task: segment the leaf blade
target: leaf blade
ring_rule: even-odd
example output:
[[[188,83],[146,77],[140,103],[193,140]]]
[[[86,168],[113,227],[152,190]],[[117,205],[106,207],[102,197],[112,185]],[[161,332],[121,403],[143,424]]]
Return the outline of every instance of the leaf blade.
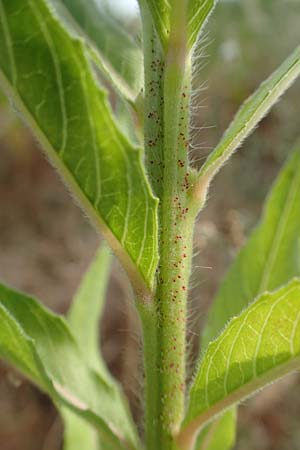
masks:
[[[265,290],[273,290],[286,283],[293,277],[300,276],[300,265],[298,253],[300,238],[300,152],[298,143],[290,157],[281,171],[267,198],[261,220],[240,252],[224,279],[221,285],[208,316],[202,339],[202,344],[205,349],[210,340],[214,338],[225,325],[228,320],[233,316],[240,313],[250,302]]]
[[[292,154],[281,171],[270,192],[266,201],[263,214],[260,222],[239,254],[222,282],[212,306],[207,317],[202,336],[202,348],[206,349],[210,341],[216,337],[230,319],[241,312],[252,300],[265,290],[273,290],[286,283],[294,276],[300,276],[300,263],[297,255],[300,239],[300,156],[299,145],[297,144]],[[228,419],[228,427],[235,428],[235,421]],[[274,259],[274,248],[277,255]]]
[[[216,147],[206,160],[200,170],[198,174],[199,191],[202,195],[206,193],[209,184],[213,178],[218,172],[222,166],[244,141],[267,113],[300,74],[300,47],[297,47],[294,51],[269,78],[262,83],[255,93],[250,96],[244,103],[237,113],[232,122]]]
[[[92,262],[86,272],[75,294],[70,308],[68,312],[67,320],[79,346],[89,366],[94,368],[104,379],[108,379],[113,382],[112,378],[108,372],[100,351],[98,347],[99,333],[99,321],[102,315],[109,276],[111,267],[112,256],[107,246],[103,243],[98,250]],[[60,410],[64,423],[64,450],[79,450],[83,448],[91,450],[98,450],[100,437],[94,427],[65,407],[61,407]]]
[[[218,1],[219,0],[190,0],[188,7],[188,17],[189,21],[188,28],[188,45],[190,49],[196,43],[197,39],[209,18],[215,7]]]
[[[68,409],[61,407],[60,410],[64,423],[64,450],[82,450],[83,448],[89,450],[99,450],[98,440],[97,435],[96,429],[84,420],[78,416]]]
[[[141,150],[133,147],[121,133],[114,122],[108,103],[106,92],[99,88],[92,72],[81,41],[70,36],[49,10],[44,0],[30,0],[25,4],[20,0],[15,0],[11,3],[0,1],[0,18],[3,25],[0,30],[0,66],[1,78],[6,90],[16,103],[46,150],[47,154],[64,178],[83,204],[88,213],[106,238],[126,269],[136,289],[143,296],[147,296],[152,286],[158,257],[157,252],[157,201],[153,196],[141,160]]]
[[[96,52],[105,75],[129,101],[134,101],[142,87],[143,73],[142,54],[141,49],[137,42],[126,31],[107,8],[100,8],[94,0],[87,2],[83,0],[51,0],[61,16],[65,20],[75,33],[84,36],[89,46]]]
[[[67,320],[79,345],[82,349],[89,365],[97,370],[106,377],[108,373],[98,347],[99,335],[99,323],[104,308],[105,298],[112,261],[112,256],[108,247],[104,244],[102,244],[85,274],[74,297],[69,311]]]
[[[138,446],[135,432],[128,414],[128,409],[118,388],[108,379],[101,377],[98,373],[87,366],[81,353],[63,318],[47,311],[43,308],[33,299],[0,284],[0,355],[14,365],[52,397],[60,407],[65,406],[81,417],[96,426],[104,437],[109,441],[113,449],[119,450],[124,449],[125,442],[132,450]]]
[[[235,424],[236,418],[236,409],[234,408],[224,414],[216,419],[213,423],[206,427],[204,429],[199,435],[195,446],[195,450],[218,450],[222,447],[222,450],[231,449],[235,442],[235,427],[231,424]]]
[[[210,343],[204,356],[198,373],[191,389],[190,402],[183,429],[178,438],[183,450],[191,448],[191,435],[195,435],[201,426],[213,419],[215,415],[248,397],[267,384],[300,367],[300,279],[295,279],[282,288],[272,293],[268,292],[262,295],[242,313],[231,320],[223,333],[214,341]]]

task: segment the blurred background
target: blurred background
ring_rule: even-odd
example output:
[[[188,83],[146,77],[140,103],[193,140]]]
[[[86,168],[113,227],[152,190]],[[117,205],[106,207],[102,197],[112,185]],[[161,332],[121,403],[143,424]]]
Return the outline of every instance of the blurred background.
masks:
[[[40,151],[37,144],[0,92],[0,279],[42,300],[45,305],[59,313],[66,312],[83,273],[91,260],[100,241],[99,237],[74,202],[57,175]],[[190,337],[195,359],[198,349],[199,334],[207,310],[222,277],[260,215],[264,198],[283,162],[300,136],[300,84],[298,80],[224,169],[213,184],[209,202],[197,226],[195,237],[196,254],[192,280]],[[194,153],[195,160],[200,164],[226,128],[240,104],[300,41],[300,0],[222,0],[219,4],[206,30],[202,45],[205,49],[193,81],[195,90],[204,84],[206,89],[199,91],[198,101],[201,107],[193,119],[194,125],[204,128],[197,133],[197,149]],[[62,424],[50,400],[11,368],[0,362],[0,450],[59,450],[62,444]],[[240,408],[238,438],[235,450],[300,450],[300,376],[295,374],[265,390]],[[141,403],[140,349],[137,324],[125,275],[115,265],[109,286],[107,307],[101,329],[102,348],[109,368],[121,382],[129,396],[134,415],[138,417]],[[139,23],[136,3],[132,0],[99,0],[99,8],[105,3],[124,25],[138,33]]]

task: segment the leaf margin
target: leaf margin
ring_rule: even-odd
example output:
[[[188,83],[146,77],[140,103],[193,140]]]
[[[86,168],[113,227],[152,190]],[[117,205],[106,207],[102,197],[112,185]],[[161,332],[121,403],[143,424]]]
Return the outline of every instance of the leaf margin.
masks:
[[[300,343],[296,353],[294,348],[289,357],[285,360],[267,369],[258,376],[254,369],[253,376],[249,381],[233,389],[221,399],[203,409],[198,415],[195,412],[191,413],[192,405],[192,401],[195,401],[196,383],[202,372],[204,364],[207,360],[208,355],[212,352],[214,357],[223,341],[227,337],[226,333],[232,329],[237,323],[241,322],[237,336],[251,313],[264,302],[274,298],[274,302],[270,308],[268,319],[270,319],[273,308],[278,306],[279,302],[285,299],[296,291],[299,297],[298,304],[299,310],[296,319],[296,324],[293,325],[292,334],[294,340],[297,330],[300,334],[300,277],[291,279],[287,284],[272,292],[266,292],[261,295],[245,309],[241,314],[231,319],[224,330],[215,340],[211,341],[205,353],[194,381],[191,387],[189,404],[187,412],[183,422],[181,430],[177,436],[176,441],[179,447],[183,450],[192,450],[196,437],[203,426],[210,422],[220,414],[225,412],[235,404],[250,397],[267,385],[270,384],[291,372],[300,369]],[[262,327],[262,332],[269,323],[265,320]],[[292,349],[291,342],[289,342],[290,348]],[[260,348],[257,343],[256,349]],[[260,343],[260,339],[256,341]],[[194,400],[192,397],[194,393]]]

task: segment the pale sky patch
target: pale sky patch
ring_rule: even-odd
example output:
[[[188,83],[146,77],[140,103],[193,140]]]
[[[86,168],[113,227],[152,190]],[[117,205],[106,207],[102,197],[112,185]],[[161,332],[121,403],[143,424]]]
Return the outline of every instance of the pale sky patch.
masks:
[[[138,12],[138,7],[137,0],[96,0],[99,4],[103,3],[116,10],[119,14],[129,16],[133,16],[137,14]]]

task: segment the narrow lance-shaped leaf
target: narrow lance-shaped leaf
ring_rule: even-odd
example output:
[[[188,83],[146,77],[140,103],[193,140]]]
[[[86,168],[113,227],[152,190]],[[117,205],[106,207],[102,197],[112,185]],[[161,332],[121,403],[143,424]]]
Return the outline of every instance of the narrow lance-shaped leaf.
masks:
[[[88,213],[100,229],[123,264],[140,296],[147,296],[153,282],[157,261],[157,231],[156,216],[157,202],[152,194],[142,166],[140,149],[134,148],[120,132],[113,120],[105,92],[99,88],[93,75],[81,41],[70,36],[49,10],[45,0],[15,0],[11,1],[0,0],[0,80],[44,147],[48,155],[77,196]]]
[[[188,7],[188,16],[189,20],[188,29],[188,43],[190,48],[196,43],[197,39],[208,19],[218,1],[219,0],[189,0]]]
[[[68,314],[68,322],[73,333],[79,345],[82,349],[89,365],[100,371],[103,376],[110,377],[107,372],[99,347],[99,323],[104,308],[106,291],[111,267],[112,257],[110,250],[105,244],[102,244],[90,266],[84,276],[78,290],[75,295]]]
[[[266,203],[261,221],[236,259],[222,283],[211,308],[204,328],[201,343],[202,348],[205,349],[209,343],[224,327],[231,317],[238,314],[255,298],[265,290],[273,290],[286,283],[294,276],[300,276],[300,148],[298,144],[280,174],[271,191]],[[235,428],[235,420],[227,419],[228,430]],[[215,435],[223,431],[213,424]],[[202,450],[201,444],[196,450]]]
[[[281,172],[268,197],[266,203],[261,221],[250,237],[246,245],[240,252],[221,285],[208,316],[202,339],[202,346],[206,348],[210,340],[216,336],[231,317],[241,312],[253,299],[266,290],[273,290],[288,282],[293,276],[300,276],[300,145],[298,144]]]
[[[201,363],[198,373],[193,383],[190,394],[190,401],[184,425],[178,439],[182,450],[191,449],[195,436],[199,429],[215,416],[224,410],[248,397],[267,384],[300,367],[300,280],[294,280],[284,287],[272,293],[265,293],[252,304],[240,316],[233,318],[224,331],[215,341],[210,343]]]
[[[141,48],[131,35],[128,34],[123,26],[116,19],[108,9],[100,6],[93,0],[51,0],[60,15],[64,18],[74,31],[84,35],[89,45],[96,51],[105,75],[110,79],[112,79],[113,83],[126,98],[133,101],[138,94],[142,87],[143,73],[143,64]]]
[[[110,251],[106,245],[102,244],[90,266],[85,274],[75,295],[68,316],[68,320],[70,327],[87,362],[109,383],[113,383],[113,379],[109,374],[101,355],[98,344],[99,340],[99,322],[104,305],[107,285],[110,272],[112,257]],[[99,450],[99,439],[101,439],[97,432],[96,428],[77,415],[69,409],[64,407],[60,409],[64,422],[64,450],[80,450],[84,449],[93,450]],[[100,450],[104,450],[103,444]]]
[[[291,85],[300,74],[300,47],[298,47],[267,80],[263,82],[256,92],[243,104],[218,145],[208,157],[199,172],[197,186],[198,194],[201,198],[205,197],[209,183],[228,159],[249,135],[280,97]]]
[[[115,385],[87,366],[84,358],[64,319],[46,310],[33,299],[0,284],[0,356],[11,363],[51,396],[60,407],[64,406],[68,407],[75,413],[97,427],[101,437],[110,443],[111,449],[115,450],[134,449],[139,448],[138,439],[128,413],[128,408],[119,390]]]

